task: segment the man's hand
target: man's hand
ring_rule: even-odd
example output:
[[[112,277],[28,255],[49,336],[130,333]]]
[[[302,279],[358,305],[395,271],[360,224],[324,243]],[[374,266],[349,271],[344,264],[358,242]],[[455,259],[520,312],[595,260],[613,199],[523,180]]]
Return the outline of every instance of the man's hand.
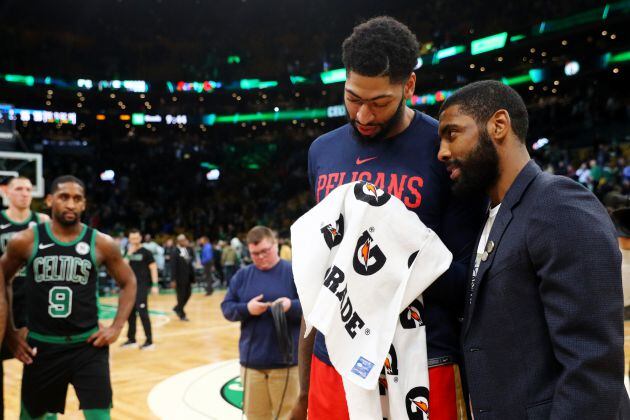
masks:
[[[105,327],[99,322],[99,330],[90,336],[87,341],[89,343],[96,347],[101,347],[109,345],[115,342],[118,338],[121,332],[121,328],[113,326]]]
[[[291,412],[290,420],[306,420],[307,418],[308,399],[308,395],[304,395],[300,394]]]
[[[278,302],[281,302],[283,307],[283,312],[287,313],[286,312],[291,308],[291,301],[289,298],[285,297],[280,297],[275,301],[271,304],[274,304]]]
[[[26,337],[28,333],[28,329],[24,327],[17,330],[11,329],[6,333],[5,340],[7,346],[15,358],[28,365],[33,362],[32,358],[36,356],[37,348],[31,348],[27,342]]]
[[[157,285],[151,287],[151,294],[154,295],[159,295],[159,289]]]
[[[263,299],[263,293],[250,300],[247,304],[247,308],[250,314],[254,316],[258,316],[265,312],[269,308],[269,303],[260,301]]]

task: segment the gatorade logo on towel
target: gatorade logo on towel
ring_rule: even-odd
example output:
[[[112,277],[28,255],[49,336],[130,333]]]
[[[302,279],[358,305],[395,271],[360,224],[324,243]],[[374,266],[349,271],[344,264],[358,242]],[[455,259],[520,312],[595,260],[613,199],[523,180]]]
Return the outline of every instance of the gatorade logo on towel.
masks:
[[[387,259],[379,247],[373,243],[374,241],[368,231],[364,231],[357,243],[355,250],[355,255],[353,261],[353,265],[354,269],[358,274],[366,276],[374,274],[380,270],[384,266]]]
[[[339,214],[339,218],[337,220],[334,224],[329,224],[321,228],[320,230],[329,249],[340,244],[343,238],[344,232],[344,221],[343,214]]]
[[[365,202],[373,206],[380,207],[387,203],[391,197],[391,195],[378,188],[373,184],[366,182],[358,182],[354,187],[354,194],[358,201],[359,200]]]

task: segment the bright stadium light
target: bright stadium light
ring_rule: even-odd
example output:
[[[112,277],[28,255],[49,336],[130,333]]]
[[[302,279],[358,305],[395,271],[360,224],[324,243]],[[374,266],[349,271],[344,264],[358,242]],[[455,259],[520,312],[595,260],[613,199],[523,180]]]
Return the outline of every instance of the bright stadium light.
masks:
[[[536,151],[537,150],[541,149],[546,146],[549,142],[548,138],[540,138],[532,145],[532,149]]]
[[[220,170],[218,169],[213,169],[208,172],[207,172],[206,176],[207,180],[211,181],[215,181],[219,179],[220,177]]]
[[[100,179],[105,182],[113,182],[115,178],[115,173],[113,170],[109,169],[107,170],[106,170],[100,174]]]
[[[564,72],[566,76],[573,76],[577,74],[580,70],[580,66],[578,62],[576,61],[571,61],[566,64],[564,68]]]

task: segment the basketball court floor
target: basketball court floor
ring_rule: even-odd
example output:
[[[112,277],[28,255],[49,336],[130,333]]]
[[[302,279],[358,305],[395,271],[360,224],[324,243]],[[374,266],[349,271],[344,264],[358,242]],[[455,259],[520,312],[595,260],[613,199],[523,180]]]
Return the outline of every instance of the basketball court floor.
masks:
[[[224,420],[241,419],[242,388],[238,376],[238,350],[239,324],[226,321],[221,314],[220,304],[225,292],[218,292],[209,297],[199,293],[194,294],[186,308],[190,322],[180,322],[171,310],[175,303],[175,295],[151,296],[149,305],[154,332],[155,350],[141,351],[135,348],[119,348],[126,339],[126,329],[121,335],[117,343],[110,348],[111,367],[114,396],[113,419],[128,420],[140,419],[195,420],[211,419]],[[19,418],[19,389],[21,374],[21,364],[15,360],[5,361],[5,419],[15,419]],[[65,414],[58,419],[83,419],[74,391],[69,390]],[[101,302],[105,319],[111,317],[115,310],[116,298],[103,298]],[[626,321],[625,328],[626,372],[630,353],[630,321]],[[138,321],[138,342],[142,343],[143,337],[142,327]]]

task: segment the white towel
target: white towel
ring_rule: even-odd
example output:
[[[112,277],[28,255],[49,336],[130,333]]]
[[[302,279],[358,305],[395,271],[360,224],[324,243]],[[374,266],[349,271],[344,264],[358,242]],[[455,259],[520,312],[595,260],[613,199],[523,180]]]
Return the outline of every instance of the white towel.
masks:
[[[360,181],[338,187],[316,206],[294,223],[291,229],[293,253],[293,272],[305,319],[308,333],[312,325],[325,335],[330,360],[343,379],[351,419],[382,419],[384,414],[390,419],[406,418],[409,409],[414,414],[428,403],[428,375],[425,334],[422,319],[421,293],[450,266],[452,255],[433,231],[424,226],[415,214],[406,209],[401,201],[368,183]],[[386,389],[389,403],[382,407],[379,396],[379,378],[386,357],[390,366],[380,385],[381,391]],[[396,355],[389,354],[393,346]]]

